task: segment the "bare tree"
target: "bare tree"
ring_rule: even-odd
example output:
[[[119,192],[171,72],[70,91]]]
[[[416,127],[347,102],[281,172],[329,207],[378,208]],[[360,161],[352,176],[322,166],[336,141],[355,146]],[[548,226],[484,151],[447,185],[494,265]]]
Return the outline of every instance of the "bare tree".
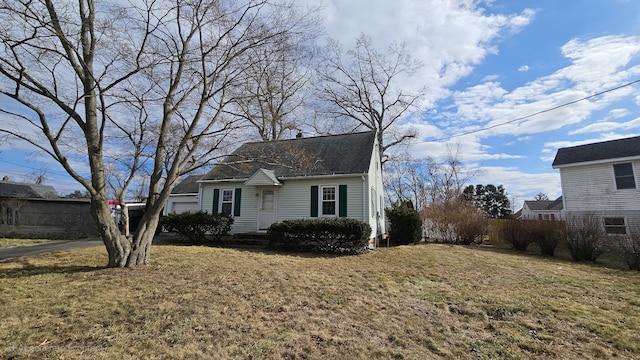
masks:
[[[0,124],[0,132],[29,143],[45,152],[62,165],[69,174],[86,188],[91,197],[91,211],[109,255],[108,266],[117,267],[149,263],[151,244],[160,213],[173,187],[182,175],[209,163],[211,156],[235,128],[237,119],[228,116],[226,109],[233,100],[230,91],[248,67],[244,54],[254,48],[270,45],[285,30],[268,22],[269,0],[187,1],[132,1],[127,4],[96,4],[94,0],[66,1],[40,0],[0,0],[0,94],[12,99],[22,109],[0,108],[1,112],[12,117],[14,122]],[[122,235],[110,215],[105,161],[116,142],[111,135],[121,133],[118,145],[125,144],[121,137],[144,136],[146,147],[140,154],[150,172],[146,210],[139,226],[129,239]],[[122,116],[133,103],[149,114],[148,121],[134,125],[129,118]],[[136,154],[131,145],[124,155]],[[138,167],[132,166],[128,172],[136,172]]]
[[[534,200],[537,201],[549,201],[549,196],[544,193],[540,192],[535,196]]]
[[[11,196],[0,198],[0,216],[4,219],[0,223],[6,223],[7,225],[11,225],[11,231],[15,231],[15,228],[19,221],[20,217],[21,210],[28,202],[28,194],[24,193],[18,193]]]
[[[255,130],[263,141],[281,140],[288,132],[298,132],[303,126],[304,118],[305,99],[309,97],[309,84],[311,80],[311,65],[315,52],[314,40],[322,33],[320,19],[314,15],[316,8],[301,13],[299,8],[292,6],[277,6],[271,14],[272,20],[277,26],[288,29],[273,40],[271,47],[257,47],[248,50],[244,55],[249,66],[235,91],[234,113],[247,121],[251,129]]]
[[[380,146],[379,153],[381,161],[385,163],[387,159],[387,150],[410,139],[415,138],[416,134],[414,130],[400,131],[397,122],[410,111],[418,109],[418,104],[427,92],[424,88],[412,93],[398,88],[398,82],[415,73],[421,66],[420,62],[414,60],[404,44],[392,43],[386,54],[376,51],[369,36],[362,34],[356,40],[356,45],[354,49],[346,52],[346,59],[341,45],[336,40],[331,40],[318,71],[318,89],[323,111],[332,118],[349,120],[342,126],[352,126],[351,131],[363,128],[377,132]]]
[[[462,161],[460,154],[460,144],[447,146],[447,154],[441,159],[430,157],[423,159],[414,159],[407,153],[398,156],[387,163],[387,175],[384,180],[387,193],[387,199],[392,202],[411,200],[418,212],[431,204],[458,198],[466,185],[477,173],[467,168]]]

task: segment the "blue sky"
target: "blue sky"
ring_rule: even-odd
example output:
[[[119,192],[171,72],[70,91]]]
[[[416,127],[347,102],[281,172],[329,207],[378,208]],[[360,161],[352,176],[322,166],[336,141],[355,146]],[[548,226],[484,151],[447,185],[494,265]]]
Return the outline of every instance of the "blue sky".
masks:
[[[461,159],[468,167],[477,171],[473,183],[503,185],[518,205],[542,191],[552,198],[561,195],[559,172],[550,167],[557,148],[590,142],[640,135],[640,83],[519,121],[514,120],[640,79],[640,2],[633,0],[514,1],[510,0],[481,1],[473,0],[325,0],[323,11],[327,36],[340,40],[348,50],[360,32],[370,35],[376,47],[383,52],[392,41],[406,42],[414,57],[424,63],[419,73],[399,84],[404,90],[426,86],[428,94],[423,103],[424,113],[408,117],[402,124],[418,129],[421,138],[410,148],[415,158],[445,156],[447,145],[459,146]],[[81,187],[67,178],[61,168],[44,157],[17,146],[4,144],[0,146],[0,164],[3,173],[15,180],[25,180],[33,173],[45,170],[47,181],[63,195]],[[320,0],[304,0],[310,5],[318,5]]]
[[[413,116],[404,123],[420,130],[420,139],[412,148],[414,157],[443,157],[448,145],[459,146],[461,159],[469,169],[477,170],[473,183],[504,185],[517,206],[541,192],[553,198],[561,195],[559,172],[550,167],[557,148],[630,136],[640,135],[640,84],[635,84],[552,111],[544,112],[554,107],[605,91],[640,79],[640,2],[628,0],[516,1],[416,1],[410,0],[382,1],[334,1],[326,2],[328,36],[340,39],[347,47],[360,32],[370,34],[381,51],[391,41],[405,41],[415,57],[423,62],[421,73],[403,83],[403,87],[427,86],[428,92],[423,116]],[[513,120],[539,112],[544,113],[518,121]]]

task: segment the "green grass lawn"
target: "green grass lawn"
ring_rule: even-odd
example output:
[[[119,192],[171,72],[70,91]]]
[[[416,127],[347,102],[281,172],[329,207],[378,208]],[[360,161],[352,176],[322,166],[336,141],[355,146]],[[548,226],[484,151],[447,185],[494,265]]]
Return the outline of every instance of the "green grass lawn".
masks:
[[[0,358],[29,359],[165,359],[226,358],[237,359],[531,359],[638,358],[640,351],[640,273],[477,247],[426,244],[376,250],[364,255],[339,257],[272,253],[258,250],[171,246],[153,246],[153,265],[127,269],[103,269],[107,254],[103,248],[91,248],[0,262]]]

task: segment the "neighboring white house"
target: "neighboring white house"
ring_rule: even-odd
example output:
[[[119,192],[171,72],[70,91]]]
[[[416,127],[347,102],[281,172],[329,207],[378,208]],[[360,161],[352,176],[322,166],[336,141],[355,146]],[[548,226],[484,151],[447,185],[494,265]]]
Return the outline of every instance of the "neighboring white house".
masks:
[[[557,153],[552,166],[560,171],[564,208],[567,218],[573,215],[593,214],[599,217],[606,232],[612,234],[629,233],[629,228],[640,230],[640,194],[638,173],[640,169],[640,136],[559,149]]]
[[[190,175],[174,187],[164,209],[164,215],[175,213],[180,213],[190,211],[199,211],[199,185],[198,181],[203,175]]]
[[[521,211],[520,218],[530,220],[549,220],[551,221],[564,219],[563,208],[563,201],[562,196],[552,201],[524,201],[523,207]]]
[[[367,223],[372,227],[371,240],[378,239],[385,231],[384,207],[381,163],[378,154],[378,144],[375,132],[357,133],[262,142],[245,143],[200,179],[200,209],[212,213],[229,213],[235,218],[231,233],[246,233],[266,231],[271,224],[288,219],[335,217],[350,217]]]

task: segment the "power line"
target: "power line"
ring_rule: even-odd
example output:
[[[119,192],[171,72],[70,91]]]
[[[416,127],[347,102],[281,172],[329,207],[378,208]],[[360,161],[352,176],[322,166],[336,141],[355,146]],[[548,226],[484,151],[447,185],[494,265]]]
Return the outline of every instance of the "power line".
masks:
[[[640,79],[612,88],[575,100],[553,107],[546,109],[524,116],[500,123],[496,124],[476,130],[466,132],[442,138],[428,141],[431,142],[436,142],[449,140],[454,138],[468,135],[481,132],[512,123],[530,118],[531,117],[545,113],[583,101],[614,91],[627,87],[640,82]]]

